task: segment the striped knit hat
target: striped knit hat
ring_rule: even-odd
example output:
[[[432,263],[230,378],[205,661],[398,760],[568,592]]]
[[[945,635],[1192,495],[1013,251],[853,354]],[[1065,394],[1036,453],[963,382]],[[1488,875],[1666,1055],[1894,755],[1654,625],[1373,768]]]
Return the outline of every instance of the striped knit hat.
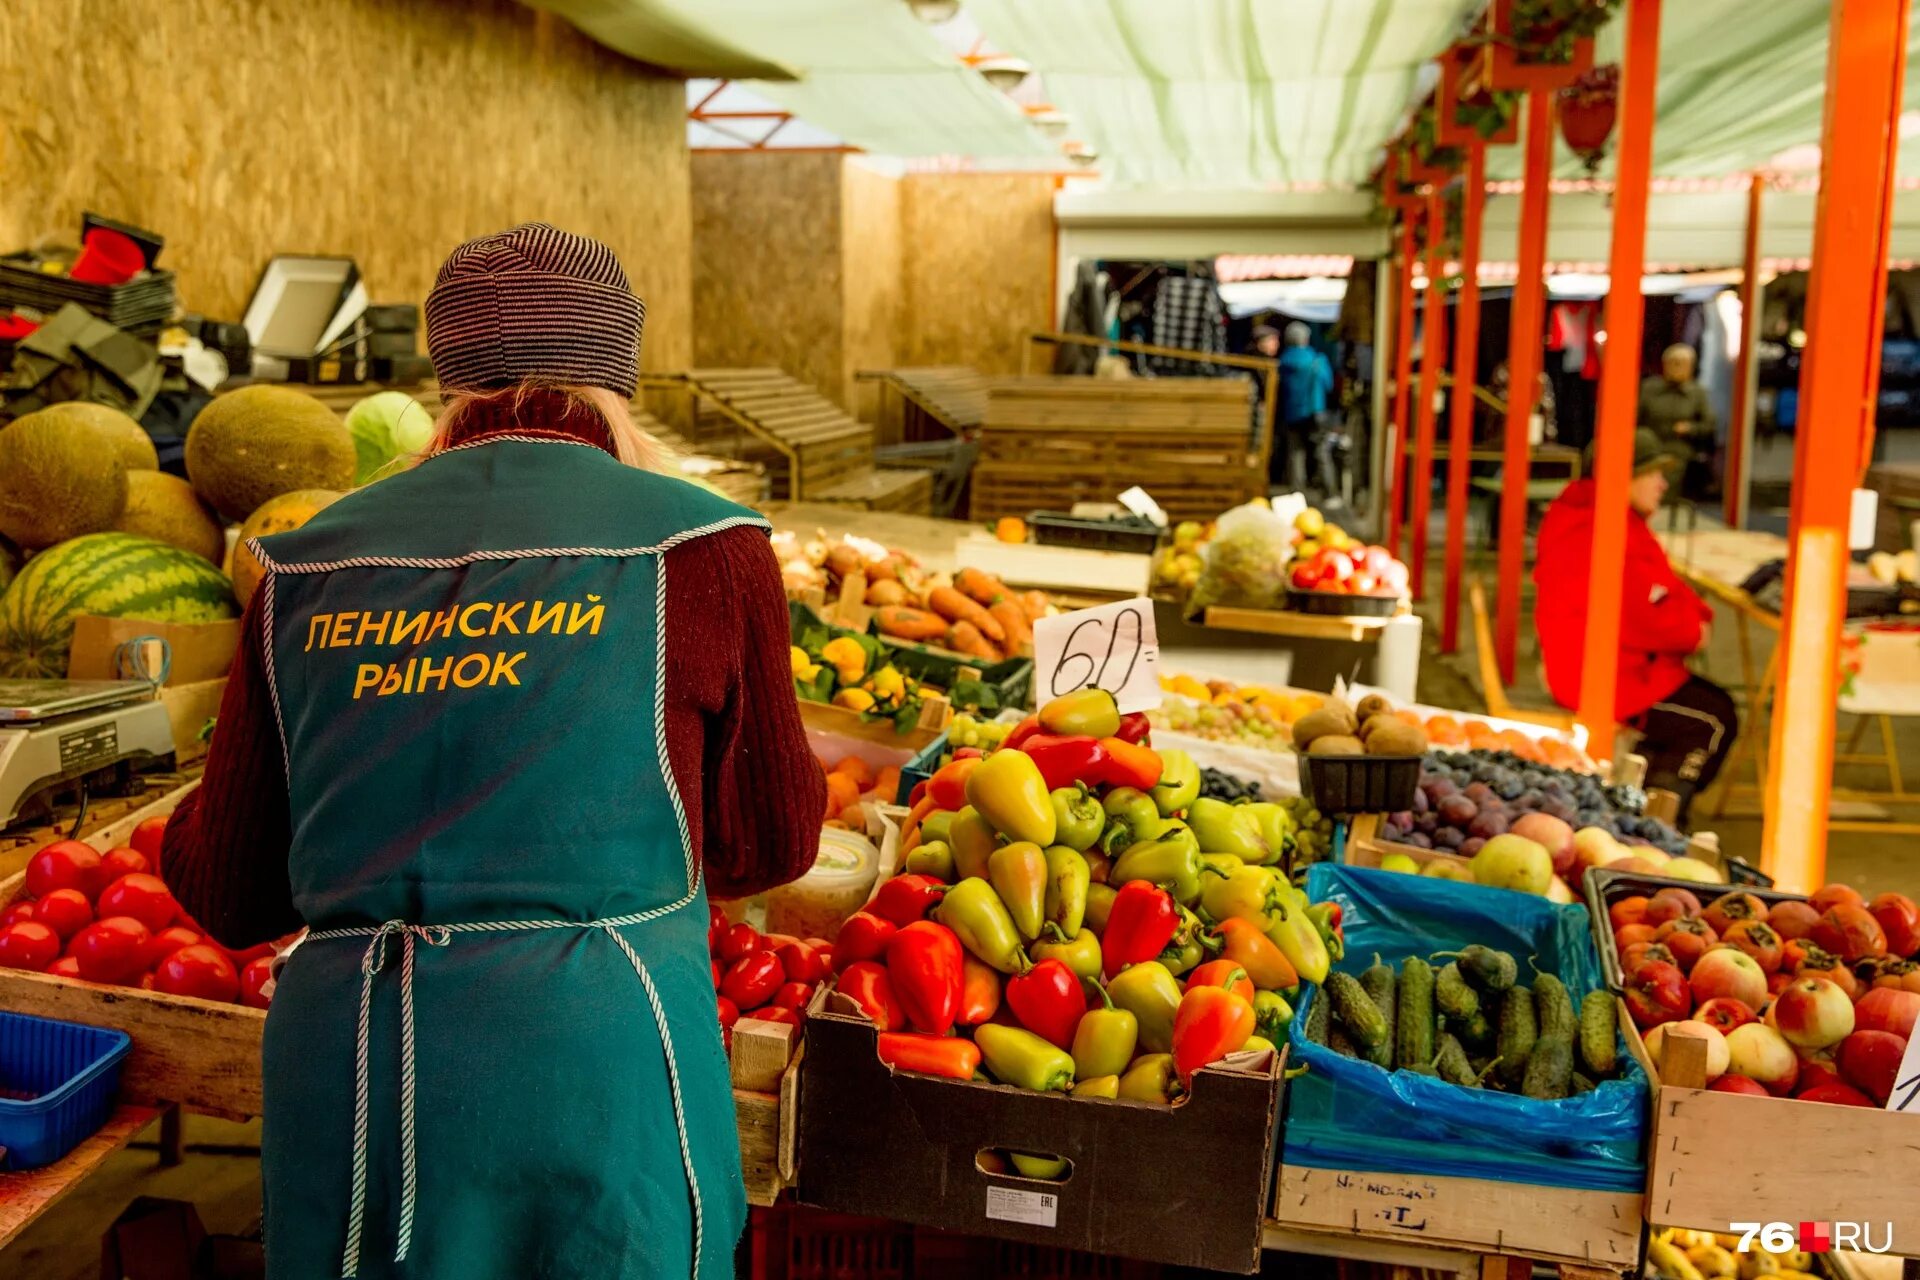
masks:
[[[506,231],[472,240],[455,249],[440,270],[426,303],[429,352],[441,387],[457,391],[498,390],[533,378],[603,387],[631,398],[637,386],[637,357],[645,310],[612,251],[598,242],[542,223],[525,223]]]

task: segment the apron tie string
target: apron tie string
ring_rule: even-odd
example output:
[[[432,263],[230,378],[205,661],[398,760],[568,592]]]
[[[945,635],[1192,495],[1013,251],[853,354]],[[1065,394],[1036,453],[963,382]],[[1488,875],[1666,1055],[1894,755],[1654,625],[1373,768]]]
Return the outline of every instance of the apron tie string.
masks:
[[[445,927],[412,925],[392,919],[373,929],[361,962],[362,979],[356,1048],[355,1104],[350,1211],[341,1275],[349,1280],[357,1275],[366,1198],[368,1148],[370,1027],[373,981],[386,965],[388,938],[398,937],[401,948],[401,1005],[400,1116],[402,1171],[401,1205],[394,1262],[405,1262],[408,1252],[416,1198],[416,1157],[414,1103],[416,1072],[412,990],[415,938],[433,947],[446,946],[451,936]]]

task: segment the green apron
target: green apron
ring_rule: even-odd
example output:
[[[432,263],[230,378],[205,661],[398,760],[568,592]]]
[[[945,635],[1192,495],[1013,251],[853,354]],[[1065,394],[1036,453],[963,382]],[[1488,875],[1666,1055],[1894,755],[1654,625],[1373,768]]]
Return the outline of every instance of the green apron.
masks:
[[[664,738],[666,548],[760,518],[682,481],[625,467],[597,448],[551,438],[498,436],[446,452],[338,502],[301,529],[261,543],[268,674],[287,763],[293,828],[290,875],[294,901],[312,930],[281,973],[265,1034],[263,1167],[268,1274],[274,1280],[351,1276],[479,1280],[728,1276],[745,1211],[734,1114],[705,945],[706,901]]]

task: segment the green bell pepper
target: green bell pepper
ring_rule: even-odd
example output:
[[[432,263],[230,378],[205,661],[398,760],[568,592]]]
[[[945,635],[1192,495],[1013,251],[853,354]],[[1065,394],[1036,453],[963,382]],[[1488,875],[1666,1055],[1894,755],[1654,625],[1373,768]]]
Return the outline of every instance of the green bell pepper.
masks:
[[[975,878],[984,879],[987,874],[988,860],[999,842],[988,821],[969,805],[959,810],[949,824],[948,842],[952,851],[956,876],[961,879]]]
[[[1133,845],[1126,850],[1113,865],[1108,880],[1117,887],[1136,880],[1145,880],[1166,887],[1180,903],[1190,904],[1198,900],[1202,890],[1202,866],[1198,849],[1190,832],[1182,830],[1167,838]]]
[[[945,883],[951,883],[955,878],[955,866],[953,854],[948,844],[941,840],[926,841],[915,847],[905,860],[905,869],[907,873],[925,875]]]
[[[1117,887],[1106,883],[1097,883],[1089,886],[1085,916],[1083,920],[1083,932],[1092,932],[1097,936],[1104,933],[1108,916],[1117,892]]]
[[[1056,821],[1049,791],[1037,765],[1031,757],[1017,750],[999,750],[986,757],[965,779],[965,793],[968,803],[999,833],[1016,842],[1029,842],[1044,847],[1055,841]]]
[[[1039,1036],[1022,1028],[987,1023],[975,1028],[974,1039],[981,1052],[986,1069],[999,1082],[1034,1091],[1069,1091],[1074,1083],[1074,1061],[1068,1053]]]
[[[1117,787],[1108,793],[1103,804],[1108,821],[1100,842],[1102,850],[1111,854],[1117,849],[1124,849],[1134,844],[1158,839],[1168,825],[1149,794],[1133,787]]]
[[[1246,813],[1245,806],[1233,806],[1218,800],[1203,797],[1195,800],[1189,808],[1186,820],[1205,851],[1231,853],[1248,863],[1262,865],[1274,856],[1262,837],[1252,816]]]
[[[1066,845],[1052,845],[1044,851],[1047,874],[1044,898],[1044,918],[1059,926],[1060,931],[1070,938],[1080,933],[1084,919],[1090,880],[1090,869],[1083,855]]]
[[[1168,1052],[1155,1052],[1140,1056],[1121,1077],[1118,1088],[1118,1098],[1153,1103],[1171,1103],[1181,1093],[1172,1055]]]
[[[1125,968],[1107,984],[1107,993],[1116,1007],[1132,1012],[1137,1020],[1139,1047],[1150,1053],[1165,1053],[1171,1050],[1173,1021],[1181,998],[1181,991],[1172,973],[1159,961],[1146,961]]]
[[[1257,1033],[1276,1044],[1284,1042],[1287,1030],[1294,1014],[1291,1005],[1277,992],[1261,990],[1256,992],[1254,1002]]]
[[[1056,843],[1083,852],[1092,847],[1100,837],[1106,825],[1106,814],[1100,802],[1084,784],[1076,783],[1070,786],[1058,788],[1049,794],[1056,817]]]
[[[1071,1050],[1077,1076],[1082,1079],[1123,1073],[1133,1058],[1138,1034],[1138,1020],[1132,1012],[1117,1007],[1104,988],[1094,984],[1103,1003],[1083,1015],[1075,1031]]]
[[[921,822],[920,826],[923,842],[945,842],[949,840],[951,823],[956,815],[953,810],[935,810],[927,815]]]
[[[1043,937],[1029,948],[1029,955],[1036,964],[1047,959],[1058,959],[1084,981],[1097,980],[1101,974],[1102,956],[1099,939],[1091,928],[1083,928],[1076,936],[1068,938],[1055,923],[1049,922],[1043,929]]]
[[[1189,753],[1178,749],[1161,750],[1162,770],[1160,781],[1153,787],[1151,793],[1160,814],[1170,818],[1194,803],[1200,794],[1202,780],[1199,768]]]
[[[1253,820],[1257,831],[1268,846],[1269,854],[1266,865],[1289,860],[1297,845],[1296,828],[1291,814],[1282,806],[1274,803],[1256,802],[1241,807]]]
[[[1275,909],[1285,902],[1279,881],[1267,867],[1243,865],[1238,869],[1221,876],[1210,869],[1205,876],[1200,897],[1201,907],[1214,921],[1236,918],[1247,920],[1266,933],[1276,921]]]
[[[985,879],[969,878],[962,880],[947,891],[934,913],[939,922],[952,929],[968,952],[998,971],[1010,974],[1023,971],[1029,966],[1011,916],[992,886]]]

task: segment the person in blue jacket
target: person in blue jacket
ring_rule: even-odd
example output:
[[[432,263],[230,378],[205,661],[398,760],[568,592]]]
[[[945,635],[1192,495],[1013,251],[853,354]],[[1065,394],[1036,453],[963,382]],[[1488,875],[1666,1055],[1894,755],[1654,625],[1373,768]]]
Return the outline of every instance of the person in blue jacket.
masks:
[[[1278,424],[1269,474],[1274,483],[1303,488],[1306,483],[1314,435],[1326,411],[1333,384],[1332,369],[1325,355],[1311,348],[1309,327],[1301,321],[1289,322],[1284,332],[1285,348],[1279,359]]]

